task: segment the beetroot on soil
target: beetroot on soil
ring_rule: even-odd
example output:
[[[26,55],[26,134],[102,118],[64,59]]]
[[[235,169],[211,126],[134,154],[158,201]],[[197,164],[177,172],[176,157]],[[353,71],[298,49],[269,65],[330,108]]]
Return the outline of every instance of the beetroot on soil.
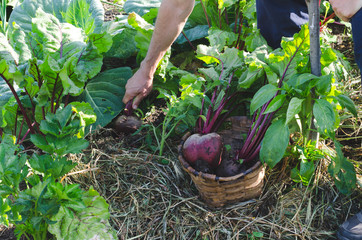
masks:
[[[137,131],[142,125],[142,121],[137,117],[133,115],[133,113],[132,100],[126,104],[124,111],[124,114],[119,116],[114,123],[114,128],[117,132],[122,133],[133,133]]]

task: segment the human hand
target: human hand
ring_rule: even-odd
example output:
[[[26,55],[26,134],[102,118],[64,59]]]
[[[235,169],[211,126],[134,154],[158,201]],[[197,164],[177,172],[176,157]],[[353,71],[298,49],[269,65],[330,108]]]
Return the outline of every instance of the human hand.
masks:
[[[341,19],[346,22],[350,20],[358,10],[362,8],[362,0],[329,0],[330,3],[336,15]]]
[[[125,85],[126,91],[122,101],[126,104],[131,100],[133,99],[133,103],[132,105],[133,109],[136,109],[142,100],[151,92],[153,83],[153,75],[148,72],[145,68],[141,66],[141,67],[127,82],[126,87]]]

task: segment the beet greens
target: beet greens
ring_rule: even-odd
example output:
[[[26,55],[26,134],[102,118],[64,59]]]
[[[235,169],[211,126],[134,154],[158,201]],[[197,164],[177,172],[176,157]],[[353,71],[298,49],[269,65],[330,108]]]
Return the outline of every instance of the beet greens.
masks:
[[[279,94],[284,81],[288,74],[288,72],[292,66],[292,63],[295,59],[297,53],[302,45],[306,39],[306,35],[301,40],[295,47],[295,51],[289,56],[291,56],[277,84],[278,87],[269,84],[262,87],[255,95],[252,100],[259,98],[261,94],[266,95],[271,95],[271,99],[268,99],[266,103],[262,104],[253,104],[253,101],[251,107],[254,111],[252,121],[252,123],[248,132],[247,137],[243,146],[236,154],[235,158],[236,160],[241,159],[245,163],[249,162],[258,157],[262,146],[262,142],[267,131],[276,113],[281,107],[281,105],[275,109],[271,111],[271,104],[277,102],[277,98]],[[260,106],[259,110],[255,110]]]

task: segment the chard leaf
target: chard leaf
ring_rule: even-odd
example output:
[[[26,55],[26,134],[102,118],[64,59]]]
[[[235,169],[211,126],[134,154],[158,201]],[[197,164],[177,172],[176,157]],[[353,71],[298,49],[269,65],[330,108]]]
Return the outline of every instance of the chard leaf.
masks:
[[[16,123],[19,124],[20,119],[19,118],[17,123],[16,120],[17,122],[16,116],[19,109],[18,106],[17,102],[15,100],[12,96],[6,104],[2,106],[1,118],[1,127],[5,128],[5,127],[13,129]]]
[[[210,82],[215,82],[219,80],[219,73],[215,70],[216,69],[212,67],[210,68],[200,68],[197,70],[201,73],[206,77],[207,77]],[[211,89],[214,89],[212,88],[216,86],[212,86]],[[208,88],[210,88],[209,85]]]
[[[7,62],[18,62],[19,58],[19,55],[15,52],[13,48],[9,43],[6,36],[2,33],[0,31],[0,44],[1,60],[5,60]]]
[[[142,60],[146,55],[148,50],[152,35],[154,27],[150,24],[147,22],[141,17],[135,13],[131,13],[128,17],[128,22],[133,28],[137,30],[137,33],[135,37],[136,45],[139,50],[139,52],[137,58],[138,61]]]
[[[220,72],[222,67],[223,67],[223,74],[222,79],[228,79],[228,78],[235,69],[238,69],[242,67],[243,65],[243,57],[242,52],[235,48],[225,48],[224,52],[220,55],[220,59],[223,64],[221,64],[217,67],[220,69]]]
[[[15,143],[15,137],[8,135],[2,135],[2,141],[0,145],[0,179],[2,184],[0,184],[11,188],[2,188],[2,190],[6,190],[8,194],[13,190],[18,189],[20,183],[27,175],[29,171],[26,165],[26,154],[21,155],[15,154],[18,149]],[[1,191],[1,195],[6,193]]]
[[[66,174],[78,164],[74,163],[66,158],[67,157],[62,157],[53,159],[52,155],[46,154],[38,156],[37,154],[33,154],[33,156],[29,159],[29,163],[32,169],[45,174],[45,179],[51,176],[54,180],[56,180],[61,177],[62,177]]]
[[[323,70],[323,68],[328,66],[332,63],[336,61],[338,59],[337,56],[332,48],[328,47],[330,48],[323,48],[323,51],[321,53],[321,60],[320,58],[321,63],[321,67]]]
[[[5,80],[5,79],[11,82],[13,82],[13,78],[14,76],[13,74],[9,72],[9,67],[5,59],[4,59],[0,61],[0,73],[1,71],[0,80],[0,106],[1,108],[9,101],[12,96],[13,98],[13,94]],[[18,95],[20,92],[20,91],[17,86],[18,85],[14,84],[14,88]],[[1,116],[0,118],[1,120]]]
[[[74,66],[73,70],[77,77],[79,81],[85,82],[90,79],[96,76],[100,71],[102,66],[103,60],[103,56],[99,53],[98,52],[95,47],[89,44],[83,51],[76,54],[77,59],[72,62],[71,66]],[[67,72],[70,76],[73,72]],[[71,79],[74,80],[74,78]]]
[[[301,111],[302,107],[302,102],[303,104],[304,99],[300,99],[296,97],[295,97],[293,98],[292,98],[288,106],[286,120],[285,124],[288,124],[295,116],[297,114]]]
[[[203,8],[201,3],[199,2],[201,1],[195,1],[195,4],[192,12],[189,17],[184,29],[191,29],[195,27],[196,26],[202,25],[207,26],[207,30],[209,28],[207,24],[207,20],[206,20]]]
[[[58,97],[61,93],[63,88],[59,76],[60,67],[59,66],[55,59],[54,59],[50,56],[48,56],[45,60],[39,67],[44,78],[43,84],[42,85],[39,91],[37,98],[40,105],[43,106],[48,103],[48,99],[52,98],[53,93],[55,97]]]
[[[35,16],[32,20],[32,30],[33,36],[36,36],[37,41],[42,47],[43,55],[46,55],[47,53],[56,52],[60,47],[63,40],[62,30],[59,20],[54,16],[50,14],[45,13],[42,9],[37,9]]]
[[[280,119],[271,124],[266,132],[263,140],[261,144],[260,157],[263,162],[267,163],[270,168],[273,168],[283,157],[289,142],[289,131],[288,126],[285,125],[285,119]]]
[[[121,112],[124,106],[122,100],[125,90],[125,85],[128,79],[132,76],[132,72],[130,68],[122,67],[119,68],[108,70],[101,73],[91,80],[90,80],[85,88],[84,92],[77,98],[78,101],[82,101],[90,103],[97,117],[97,121],[92,125],[94,130],[99,126],[103,127],[106,125]]]
[[[220,52],[227,46],[232,46],[237,40],[237,34],[212,27],[212,28],[209,29],[207,40],[208,39],[210,43],[210,46],[215,46]]]
[[[295,53],[296,52],[304,49],[308,49],[310,44],[309,31],[308,27],[306,24],[302,26],[300,31],[293,36],[292,40],[288,40],[287,38],[283,38],[282,43],[281,41],[281,46],[285,54],[288,58],[292,58],[292,57]]]
[[[51,14],[55,17],[62,23],[66,23],[68,19],[72,24],[77,23],[85,32],[89,31],[91,18],[89,16],[90,13],[94,21],[95,26],[100,26],[103,24],[104,14],[104,10],[102,5],[100,1],[96,0],[24,0],[21,4],[14,8],[9,20],[9,26],[12,26],[13,22],[16,22],[26,33],[31,32],[32,28],[32,20],[35,16],[38,9],[40,9],[46,13]],[[85,14],[85,10],[79,11],[74,7],[78,5],[82,6],[86,6],[85,1],[89,7],[85,9],[88,11],[86,17],[87,21],[84,21],[83,16],[82,14]],[[79,22],[81,18],[83,21]]]
[[[245,88],[246,89],[250,87],[254,82],[263,76],[265,72],[264,68],[260,67],[251,66],[246,70],[248,71],[243,72],[239,79],[239,85],[237,85],[241,88]]]
[[[220,9],[225,8],[237,3],[239,1],[237,0],[218,0],[218,8]]]
[[[69,105],[62,109],[58,109],[55,114],[49,113],[46,115],[46,119],[41,121],[39,129],[43,134],[35,134],[31,135],[31,140],[37,147],[50,154],[56,153],[57,155],[62,156],[69,153],[78,153],[82,150],[88,146],[88,142],[84,139],[80,139],[76,136],[81,134],[82,130],[82,126],[79,119],[74,116],[73,110],[71,105]]]
[[[267,42],[266,41],[262,36],[259,29],[257,29],[254,33],[249,35],[245,38],[245,42],[246,48],[248,52],[252,52],[256,50],[259,47],[265,45],[263,46],[267,46]],[[270,49],[271,51],[271,48]]]
[[[75,73],[75,70],[74,63],[78,62],[76,57],[72,57],[65,63],[63,68],[59,73],[59,77],[62,83],[63,90],[62,94],[63,96],[69,94],[73,95],[71,96],[76,96],[82,93],[85,83],[83,79],[85,78],[83,76],[80,80]]]
[[[90,9],[90,5],[87,1],[81,0],[83,1],[71,1],[68,7],[66,12],[63,16],[67,22],[77,27],[82,28],[85,32],[86,36],[87,35],[94,31],[95,27],[95,20],[92,14],[89,10]]]
[[[159,7],[161,3],[161,0],[127,0],[124,5],[123,7],[125,12],[127,13],[131,13],[134,12],[142,16],[148,12],[149,12],[150,9]]]
[[[215,63],[219,63],[220,62],[219,60],[220,54],[217,49],[217,48],[212,46],[208,46],[200,44],[200,45],[197,46],[197,58],[203,61],[207,64]]]
[[[257,80],[264,76],[265,72],[266,74],[265,67],[267,66],[266,62],[265,57],[268,53],[267,47],[266,46],[262,46],[260,47],[259,47],[254,51],[250,53],[245,53],[244,60],[245,58],[245,64],[249,65],[248,66],[248,70],[243,73],[239,79],[239,87],[242,88],[248,88]]]
[[[92,107],[91,107],[90,103],[86,103],[82,102],[83,103],[77,102],[73,102],[71,103],[72,107],[72,110],[79,116],[80,120],[80,124],[81,130],[77,136],[80,138],[85,136],[85,127],[95,123],[97,118],[94,112]]]
[[[323,99],[316,99],[314,104],[313,107],[313,114],[316,120],[316,124],[317,124],[319,130],[323,133],[328,133],[333,131],[334,130],[334,126],[336,119],[334,111],[332,106],[327,100]]]
[[[104,33],[94,33],[89,35],[89,40],[97,49],[99,53],[104,53],[108,51],[111,48],[112,44],[112,36],[106,32],[102,32]]]
[[[115,58],[126,59],[136,54],[138,50],[137,49],[135,41],[131,39],[134,39],[137,32],[136,30],[128,28],[126,28],[114,36],[113,37],[113,44],[109,51],[108,50],[105,54],[106,57]]]
[[[48,226],[49,232],[55,235],[57,239],[66,239],[70,240],[87,239],[115,240],[117,237],[115,230],[110,226],[109,222],[110,215],[108,211],[108,205],[104,199],[91,187],[87,192],[83,193],[82,200],[85,207],[80,209],[72,209],[72,214],[68,214],[68,206],[61,206],[57,214],[50,219],[56,223]]]
[[[279,89],[275,86],[270,84],[267,84],[259,89],[258,92],[256,92],[252,100],[250,105],[250,109],[251,113],[253,113],[262,106],[269,101],[274,97],[278,90]]]
[[[184,31],[185,36],[192,42],[193,41],[204,38],[209,35],[208,30],[209,32],[209,26],[207,25],[196,25],[195,27],[185,30]],[[184,36],[183,34],[180,34],[175,42],[179,44],[183,44],[187,42],[187,40]]]
[[[19,57],[18,62],[21,63],[25,62],[33,57],[33,53],[38,47],[34,45],[32,48],[30,44],[28,43],[32,41],[29,39],[29,35],[28,35],[23,31],[21,30],[17,24],[15,24],[14,27],[14,31],[9,35],[10,41],[11,42],[13,46],[15,51],[19,54]]]

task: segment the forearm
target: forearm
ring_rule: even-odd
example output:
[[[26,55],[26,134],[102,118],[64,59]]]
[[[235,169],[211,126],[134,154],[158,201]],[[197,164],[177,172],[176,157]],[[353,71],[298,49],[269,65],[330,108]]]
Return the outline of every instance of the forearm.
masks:
[[[353,17],[356,12],[362,7],[362,0],[330,0],[332,7],[338,17],[345,21],[349,21],[349,19]]]
[[[186,22],[188,17],[192,11],[195,0],[163,0],[163,1],[160,7],[156,22],[155,28],[147,54],[138,71],[127,81],[125,94],[123,98],[123,102],[126,103],[133,99],[133,108],[137,108],[138,104],[150,93],[153,83],[153,76],[157,68],[158,64],[168,49],[181,32]]]
[[[160,7],[156,22],[155,28],[147,54],[141,65],[144,69],[145,67],[152,77],[156,70],[158,64],[168,49],[172,44],[181,32],[186,22],[188,17],[192,11],[194,4],[195,0],[163,0],[163,1]]]

